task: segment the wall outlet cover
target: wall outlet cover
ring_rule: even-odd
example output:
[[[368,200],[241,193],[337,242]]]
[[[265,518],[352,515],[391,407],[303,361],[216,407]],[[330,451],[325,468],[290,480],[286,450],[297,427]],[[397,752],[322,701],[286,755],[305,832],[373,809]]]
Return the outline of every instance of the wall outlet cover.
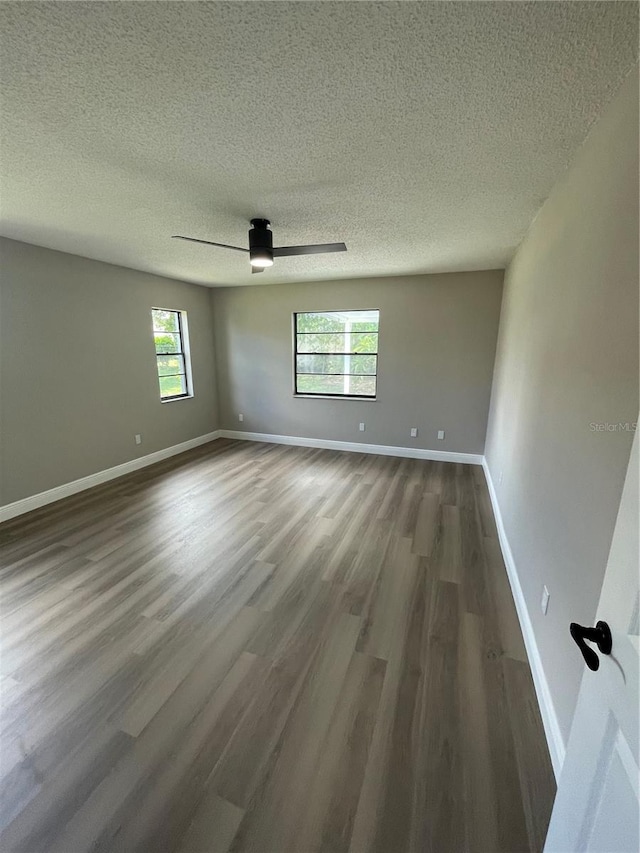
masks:
[[[437,437],[437,438],[441,440],[445,438],[445,431],[443,430],[438,430]]]
[[[240,414],[239,412],[238,417],[239,422],[243,422],[244,418],[244,416],[241,412]]]
[[[135,441],[136,445],[140,445],[142,440],[141,435],[142,434],[135,434]]]
[[[410,436],[413,437],[417,437],[418,433],[418,429],[416,428],[411,428],[410,432]]]
[[[361,423],[363,422],[359,423],[359,430],[364,432],[365,430],[365,423]]]
[[[548,588],[544,585],[543,589],[541,601],[541,608],[543,615],[547,615],[548,606],[550,595]]]

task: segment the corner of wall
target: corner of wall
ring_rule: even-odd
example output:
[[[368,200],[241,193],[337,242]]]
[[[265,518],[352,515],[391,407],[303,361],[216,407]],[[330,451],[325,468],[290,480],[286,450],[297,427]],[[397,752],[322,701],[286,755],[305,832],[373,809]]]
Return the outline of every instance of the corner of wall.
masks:
[[[216,295],[216,288],[211,287],[209,295],[210,324],[212,332],[214,356],[214,376],[215,382],[214,397],[215,405],[214,422],[212,425],[212,430],[220,430],[222,426],[222,418],[221,403],[222,395],[221,390],[223,378],[220,366],[221,358],[221,348],[219,343],[218,326],[216,323],[216,307],[215,303]]]

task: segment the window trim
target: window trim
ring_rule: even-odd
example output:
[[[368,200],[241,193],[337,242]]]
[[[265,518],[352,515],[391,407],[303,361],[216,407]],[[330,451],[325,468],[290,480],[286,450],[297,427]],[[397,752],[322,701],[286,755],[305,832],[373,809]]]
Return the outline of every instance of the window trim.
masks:
[[[152,330],[158,386],[161,404],[193,398],[194,392],[191,364],[191,357],[188,328],[187,312],[181,309],[153,306],[151,310]],[[158,368],[158,358],[163,355],[177,355],[182,356],[185,370],[184,374],[167,374],[168,376],[179,375],[185,377],[186,392],[179,394],[163,397],[160,382],[160,374]],[[155,334],[164,330],[155,329],[153,311],[162,311],[176,314],[177,316],[180,350],[174,353],[158,353],[155,349]],[[168,334],[177,334],[173,332]]]
[[[293,311],[292,316],[293,361],[292,366],[292,393],[295,398],[306,399],[347,400],[365,402],[375,402],[378,398],[378,386],[379,378],[378,369],[379,347],[380,309],[366,308],[353,308],[351,309],[324,309]],[[375,376],[376,382],[376,393],[372,395],[342,394],[303,392],[297,391],[297,355],[312,355],[316,353],[298,353],[297,346],[297,315],[302,314],[314,314],[335,313],[360,312],[374,311],[378,312],[378,331],[374,333],[378,335],[378,347],[375,353],[369,354],[376,355],[376,374],[348,374],[349,375],[358,375]],[[322,355],[353,355],[356,353],[318,353]],[[327,374],[343,376],[347,374],[338,374]],[[313,333],[299,333],[303,334],[315,334]],[[361,353],[365,356],[369,353]]]

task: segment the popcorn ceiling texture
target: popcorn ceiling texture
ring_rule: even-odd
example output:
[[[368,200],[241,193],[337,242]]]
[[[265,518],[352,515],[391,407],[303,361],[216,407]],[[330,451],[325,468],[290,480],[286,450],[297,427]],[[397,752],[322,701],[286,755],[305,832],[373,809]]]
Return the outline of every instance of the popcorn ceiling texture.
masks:
[[[370,3],[366,2],[60,3],[1,3],[0,8],[2,67],[1,232],[8,237],[193,282],[212,285],[249,284],[503,267],[604,105],[610,101],[638,56],[638,5],[625,2]],[[169,240],[172,232],[246,246],[248,221],[253,215],[271,218],[276,245],[345,240],[347,254],[281,259],[259,278],[249,276],[248,261],[240,254]]]

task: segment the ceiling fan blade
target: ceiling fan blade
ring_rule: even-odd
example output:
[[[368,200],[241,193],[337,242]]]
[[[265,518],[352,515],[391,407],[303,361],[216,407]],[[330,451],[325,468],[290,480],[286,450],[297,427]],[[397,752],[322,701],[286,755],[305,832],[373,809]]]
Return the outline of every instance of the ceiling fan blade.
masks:
[[[264,272],[265,267],[260,267],[252,266],[251,269],[251,274],[260,273]]]
[[[348,250],[344,242],[334,243],[294,246],[282,247],[273,248],[273,256],[276,257],[325,253],[342,252]]]
[[[249,250],[244,248],[229,245],[205,240],[178,235],[172,235],[172,239],[179,239],[192,242],[223,248],[230,249],[242,252],[248,253]]]

